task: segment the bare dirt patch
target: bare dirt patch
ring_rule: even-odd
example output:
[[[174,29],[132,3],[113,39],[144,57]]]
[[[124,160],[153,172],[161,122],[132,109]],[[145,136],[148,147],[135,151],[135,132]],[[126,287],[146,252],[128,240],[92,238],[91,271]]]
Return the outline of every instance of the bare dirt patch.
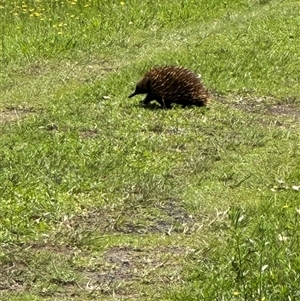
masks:
[[[11,291],[18,292],[23,291],[26,289],[26,285],[24,280],[22,276],[27,267],[23,264],[19,262],[15,262],[13,263],[4,265],[0,267],[1,274],[0,279],[0,292],[3,291]]]
[[[195,251],[185,246],[160,246],[143,247],[117,246],[109,247],[103,252],[95,252],[95,247],[89,248],[90,241],[94,235],[99,236],[116,233],[133,234],[133,235],[162,233],[167,234],[171,232],[190,233],[195,221],[186,211],[180,199],[168,199],[163,201],[140,203],[128,203],[118,207],[104,208],[87,212],[79,216],[64,219],[57,235],[17,247],[13,253],[18,254],[4,266],[0,267],[0,282],[2,278],[7,280],[2,288],[2,292],[11,292],[10,286],[19,280],[20,284],[19,290],[34,292],[39,289],[39,295],[46,296],[68,297],[77,296],[100,296],[110,298],[137,300],[146,297],[159,296],[166,286],[177,284],[182,281],[182,269],[186,257]],[[35,274],[43,274],[43,279],[35,280]],[[7,270],[10,266],[14,266],[12,274]],[[57,274],[62,268],[67,270],[61,274]],[[43,291],[41,291],[41,281],[43,281]],[[70,272],[76,276],[70,278]]]
[[[32,114],[36,111],[32,108],[25,108],[11,107],[7,107],[7,108],[1,111],[0,112],[0,124],[4,124],[22,120],[30,114]]]
[[[0,110],[0,124],[4,124],[21,121],[22,120],[30,115],[42,112],[42,110],[31,107],[30,107],[9,106],[2,110]]]
[[[154,249],[141,249],[126,247],[113,247],[107,250],[103,256],[103,263],[93,269],[86,269],[82,272],[85,276],[89,284],[89,288],[93,290],[97,290],[109,295],[113,294],[120,297],[121,296],[136,298],[140,297],[146,291],[142,288],[152,287],[152,291],[158,290],[164,286],[176,283],[181,280],[181,274],[182,266],[180,263],[184,257],[192,251],[186,248],[173,246],[171,247],[161,247]]]
[[[70,267],[70,266],[77,255],[78,249],[70,246],[64,246],[56,244],[53,241],[49,242],[42,240],[38,242],[2,247],[2,259],[0,265],[0,300],[2,295],[8,295],[23,291],[38,292],[39,295],[45,296],[49,295],[53,296],[53,290],[51,287],[55,286],[55,295],[63,294],[65,296],[72,295],[78,290],[76,274]]]
[[[84,138],[95,138],[97,137],[99,133],[98,134],[98,129],[86,129],[79,132],[79,137]]]
[[[125,246],[116,246],[108,248],[102,253],[93,253],[68,246],[56,245],[54,241],[48,242],[42,242],[13,247],[7,256],[7,260],[0,267],[0,297],[8,294],[27,291],[46,297],[59,297],[86,296],[87,292],[90,296],[113,296],[120,299],[129,298],[140,300],[141,296],[158,294],[168,285],[173,285],[182,281],[182,271],[185,258],[196,250],[182,246],[159,246],[148,248],[140,248]]]
[[[179,200],[170,199],[159,203],[146,205],[144,204],[126,204],[122,206],[111,208],[102,208],[88,212],[83,215],[75,217],[68,221],[69,227],[76,229],[78,228],[93,229],[99,233],[121,233],[132,234],[165,233],[169,234],[172,232],[189,234],[195,230],[196,219],[192,216],[188,214]]]
[[[224,96],[214,95],[215,99],[219,102],[232,106],[235,108],[251,113],[256,113],[264,115],[275,116],[282,116],[289,117],[293,119],[293,121],[300,121],[300,107],[294,104],[296,100],[292,98],[288,98],[284,100],[280,99],[277,99],[273,97],[260,97],[256,98],[252,96],[243,95],[223,97]]]
[[[27,247],[28,250],[32,250],[34,252],[40,252],[38,251],[48,252],[52,254],[72,255],[76,252],[77,249],[69,245],[65,245],[49,243],[41,241],[36,241],[38,242],[32,243],[28,246]]]
[[[299,121],[300,119],[300,108],[290,105],[284,105],[280,104],[282,105],[276,105],[268,107],[267,108],[266,113],[272,115],[283,115],[292,117],[296,120]]]

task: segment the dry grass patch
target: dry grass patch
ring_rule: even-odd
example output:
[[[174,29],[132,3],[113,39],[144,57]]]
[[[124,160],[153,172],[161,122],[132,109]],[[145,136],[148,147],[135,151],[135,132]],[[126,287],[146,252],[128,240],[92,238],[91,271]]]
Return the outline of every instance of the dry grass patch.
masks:
[[[16,107],[12,106],[13,107],[8,107],[0,112],[0,124],[5,124],[13,122],[17,122],[24,119],[25,118],[29,115],[37,112],[36,111],[36,110],[32,108],[28,108],[24,107],[25,108],[20,107]]]
[[[199,219],[189,214],[184,208],[180,200],[170,199],[158,202],[151,202],[147,204],[139,203],[128,203],[124,205],[109,207],[88,211],[80,216],[76,216],[67,221],[68,226],[75,230],[78,229],[92,229],[98,233],[113,233],[136,234],[146,234],[163,233],[170,234],[174,232],[177,233],[181,233],[190,234],[199,228]]]
[[[295,101],[293,98],[281,99],[266,96],[257,98],[250,95],[246,95],[228,96],[226,97],[218,95],[215,95],[215,100],[220,103],[225,104],[239,110],[241,110],[250,114],[256,114],[252,116],[262,115],[261,122],[265,124],[266,122],[266,117],[268,117],[271,122],[275,120],[274,125],[287,127],[294,123],[298,123],[300,119],[300,107],[293,102]]]
[[[101,263],[97,264],[94,268],[89,268],[82,271],[86,278],[89,290],[97,290],[109,295],[113,295],[117,298],[129,297],[137,299],[144,295],[147,291],[156,294],[166,285],[178,283],[181,281],[181,275],[182,265],[179,263],[192,251],[187,248],[173,246],[167,247],[160,247],[152,249],[135,248],[127,247],[116,247],[109,248],[104,254]]]

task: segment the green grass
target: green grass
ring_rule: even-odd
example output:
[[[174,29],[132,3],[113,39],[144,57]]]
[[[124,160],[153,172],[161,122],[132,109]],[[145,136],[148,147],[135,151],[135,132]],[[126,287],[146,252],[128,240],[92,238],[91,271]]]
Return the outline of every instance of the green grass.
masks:
[[[299,300],[299,271],[300,157],[299,136],[300,124],[299,53],[300,11],[298,1],[289,0],[281,1],[183,1],[145,2],[133,1],[0,1],[0,59],[1,63],[0,80],[0,300],[226,300]],[[139,107],[137,98],[127,99],[138,80],[152,65],[180,64],[202,74],[203,81],[213,96],[209,108],[197,108],[161,110],[154,104],[147,108]]]

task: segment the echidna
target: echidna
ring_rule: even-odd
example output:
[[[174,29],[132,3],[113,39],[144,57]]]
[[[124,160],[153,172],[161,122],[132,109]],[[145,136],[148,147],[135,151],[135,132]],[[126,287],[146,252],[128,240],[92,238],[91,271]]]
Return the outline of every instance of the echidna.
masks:
[[[143,78],[139,80],[136,86],[135,92],[128,97],[130,98],[139,94],[147,94],[142,103],[146,105],[155,100],[163,107],[170,108],[172,103],[180,104],[184,106],[194,105],[201,106],[205,106],[209,99],[209,93],[203,85],[198,75],[183,67],[179,66],[166,66],[162,67],[157,67],[148,71]]]

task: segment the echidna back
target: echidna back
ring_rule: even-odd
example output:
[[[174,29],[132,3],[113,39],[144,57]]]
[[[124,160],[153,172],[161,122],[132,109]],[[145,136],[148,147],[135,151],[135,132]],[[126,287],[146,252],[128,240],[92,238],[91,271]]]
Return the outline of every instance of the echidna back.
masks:
[[[150,93],[152,93],[154,99],[157,98],[161,98],[165,101],[169,103],[176,103],[184,105],[189,105],[193,104],[198,105],[205,105],[207,102],[209,97],[208,92],[204,87],[198,75],[191,71],[183,67],[175,66],[164,66],[166,67],[155,68],[151,69],[146,75],[145,77],[149,79],[151,84],[151,89]]]

